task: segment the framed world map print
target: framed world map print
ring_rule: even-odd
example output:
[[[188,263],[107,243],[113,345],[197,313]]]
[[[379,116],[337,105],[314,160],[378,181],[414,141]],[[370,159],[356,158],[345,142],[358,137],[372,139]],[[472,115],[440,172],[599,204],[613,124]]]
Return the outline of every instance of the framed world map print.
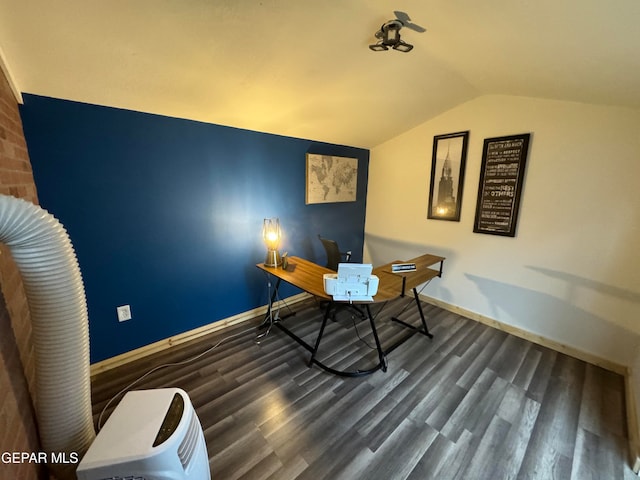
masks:
[[[358,164],[359,159],[306,153],[306,204],[349,202],[356,201]]]

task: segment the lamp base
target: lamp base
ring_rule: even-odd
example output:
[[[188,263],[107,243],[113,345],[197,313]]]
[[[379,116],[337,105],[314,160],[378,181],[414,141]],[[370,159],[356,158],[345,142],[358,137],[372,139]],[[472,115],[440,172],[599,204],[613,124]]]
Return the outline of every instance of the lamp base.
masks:
[[[280,253],[276,250],[269,250],[268,249],[266,258],[264,264],[267,267],[277,267],[281,265],[282,263],[282,259]]]

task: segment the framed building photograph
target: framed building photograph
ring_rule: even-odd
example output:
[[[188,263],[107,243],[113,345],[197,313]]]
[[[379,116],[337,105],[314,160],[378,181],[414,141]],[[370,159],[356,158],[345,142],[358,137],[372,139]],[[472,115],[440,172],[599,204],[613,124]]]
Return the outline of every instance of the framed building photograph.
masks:
[[[427,218],[432,219],[455,221],[460,221],[460,216],[469,131],[452,133],[434,136]]]

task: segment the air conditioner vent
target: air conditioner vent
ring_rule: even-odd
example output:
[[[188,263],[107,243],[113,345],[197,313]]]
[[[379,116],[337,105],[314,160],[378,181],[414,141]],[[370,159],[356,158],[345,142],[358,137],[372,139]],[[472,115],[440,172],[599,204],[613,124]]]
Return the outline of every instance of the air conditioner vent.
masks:
[[[197,451],[199,435],[201,431],[201,427],[195,414],[192,413],[188,429],[179,447],[177,452],[181,462],[185,470],[188,470],[192,458],[195,452]]]

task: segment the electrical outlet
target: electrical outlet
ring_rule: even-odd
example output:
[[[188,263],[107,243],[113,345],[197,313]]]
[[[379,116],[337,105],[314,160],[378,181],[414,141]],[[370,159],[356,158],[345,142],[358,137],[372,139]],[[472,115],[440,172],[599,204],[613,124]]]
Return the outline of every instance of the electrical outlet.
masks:
[[[124,322],[122,321],[130,320],[132,317],[130,305],[125,305],[117,307],[117,314],[119,322]]]

